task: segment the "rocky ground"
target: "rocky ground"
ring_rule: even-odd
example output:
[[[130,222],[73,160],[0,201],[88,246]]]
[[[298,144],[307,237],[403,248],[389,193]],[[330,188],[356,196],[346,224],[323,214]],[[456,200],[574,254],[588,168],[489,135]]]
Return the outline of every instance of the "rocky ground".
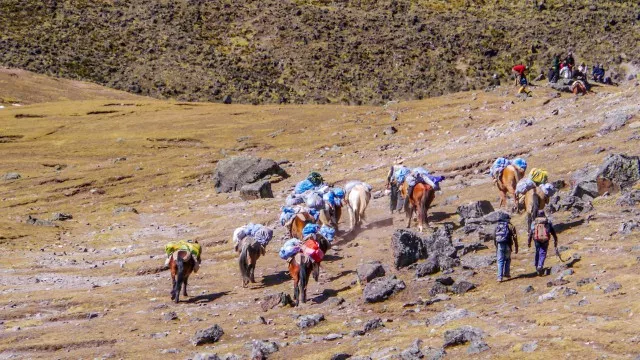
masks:
[[[58,1],[7,0],[0,2],[0,65],[19,68],[64,78],[87,80],[121,90],[163,99],[176,98],[182,101],[228,101],[246,103],[383,104],[390,100],[413,100],[465,90],[484,89],[494,73],[507,83],[513,66],[518,63],[530,65],[534,79],[542,69],[546,74],[554,55],[573,50],[579,63],[603,63],[615,83],[638,74],[640,50],[638,46],[640,16],[636,1],[552,0],[541,1],[409,0],[312,0],[214,1],[192,0],[151,1]]]
[[[544,87],[532,87],[532,97],[516,97],[514,88],[503,86],[488,91],[466,92],[420,101],[389,103],[384,107],[306,106],[281,105],[255,106],[165,102],[137,96],[118,101],[102,100],[55,101],[0,109],[0,177],[0,247],[5,255],[0,260],[0,358],[194,358],[205,353],[249,358],[260,353],[274,359],[302,358],[317,359],[369,357],[394,359],[475,357],[480,358],[635,358],[640,355],[638,279],[640,248],[637,183],[602,195],[570,197],[573,179],[585,167],[602,165],[610,154],[638,155],[640,93],[635,82],[618,87],[597,87],[587,96],[577,97]],[[285,263],[276,256],[285,232],[276,224],[280,207],[293,185],[312,170],[320,171],[328,182],[340,184],[355,178],[373,184],[375,195],[367,211],[367,221],[361,231],[345,232],[347,219],[342,219],[340,235],[323,263],[319,282],[310,281],[309,302],[297,308],[278,305],[280,294],[293,292]],[[483,199],[498,207],[498,193],[485,173],[496,156],[526,156],[531,167],[546,167],[552,181],[564,180],[568,186],[560,192],[551,217],[558,229],[564,265],[553,255],[547,262],[550,274],[536,277],[532,264],[533,252],[526,247],[523,215],[512,217],[520,238],[520,253],[513,256],[511,281],[496,283],[493,243],[483,241],[491,222],[485,206],[458,208]],[[387,167],[398,160],[448,176],[429,213],[432,228],[419,237],[395,232],[407,225],[403,215],[388,213],[388,198],[381,194]],[[238,192],[216,194],[213,179],[217,161],[238,154],[275,159],[291,177],[273,177],[273,199],[241,200]],[[178,239],[195,239],[204,245],[201,271],[190,279],[190,296],[178,305],[171,302],[169,273],[162,270],[164,243]],[[256,284],[243,289],[230,239],[233,228],[250,221],[267,223],[276,229],[274,240],[258,263]],[[398,244],[416,249],[417,263],[396,269]],[[6,87],[17,87],[23,75],[9,76]],[[28,94],[46,98],[35,86]],[[194,346],[208,336],[213,342]],[[13,100],[22,98],[17,89]]]

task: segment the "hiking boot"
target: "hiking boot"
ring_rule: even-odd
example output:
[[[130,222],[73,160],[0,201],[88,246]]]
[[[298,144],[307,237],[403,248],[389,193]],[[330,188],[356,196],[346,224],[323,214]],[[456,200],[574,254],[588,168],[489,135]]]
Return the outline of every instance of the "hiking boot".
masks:
[[[498,283],[500,283],[504,280],[503,279],[502,277],[498,277],[497,280]]]
[[[538,276],[543,276],[544,274],[544,269],[541,267],[539,267],[536,269]]]
[[[509,274],[504,275],[505,278],[511,278],[511,275]]]

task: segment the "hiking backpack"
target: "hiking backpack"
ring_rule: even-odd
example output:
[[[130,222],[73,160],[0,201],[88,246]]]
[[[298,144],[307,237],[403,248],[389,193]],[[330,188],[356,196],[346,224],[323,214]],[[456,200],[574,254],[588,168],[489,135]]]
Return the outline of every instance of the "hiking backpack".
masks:
[[[506,243],[510,241],[511,236],[509,226],[508,227],[508,222],[504,221],[502,221],[497,224],[495,232],[495,237],[496,243]]]
[[[545,217],[537,217],[534,222],[534,235],[533,237],[535,241],[541,242],[545,242],[549,241],[550,237],[548,226],[548,219]]]

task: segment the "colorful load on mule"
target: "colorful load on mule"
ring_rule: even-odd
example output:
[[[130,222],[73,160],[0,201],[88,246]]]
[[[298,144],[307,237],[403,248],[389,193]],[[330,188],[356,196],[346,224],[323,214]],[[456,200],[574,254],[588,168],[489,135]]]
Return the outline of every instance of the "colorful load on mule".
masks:
[[[545,170],[539,169],[537,168],[533,168],[529,174],[529,178],[537,185],[545,184],[547,182],[548,176],[548,172]]]
[[[234,230],[233,237],[233,243],[237,246],[239,242],[248,236],[251,237],[264,247],[266,247],[271,240],[273,236],[273,230],[261,224],[256,224],[250,223]]]
[[[196,242],[192,242],[191,240],[183,240],[175,242],[170,242],[165,245],[165,252],[167,256],[164,266],[169,266],[170,260],[172,255],[177,252],[183,250],[189,252],[195,261],[195,263],[193,271],[197,273],[200,265],[200,259],[202,248],[201,250],[201,245]]]

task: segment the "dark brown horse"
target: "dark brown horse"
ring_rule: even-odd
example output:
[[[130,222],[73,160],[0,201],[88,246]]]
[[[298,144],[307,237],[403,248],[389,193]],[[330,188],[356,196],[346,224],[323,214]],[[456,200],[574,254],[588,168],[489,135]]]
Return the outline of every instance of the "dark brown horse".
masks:
[[[239,259],[239,266],[243,281],[243,287],[246,287],[250,282],[255,284],[254,272],[257,261],[261,255],[265,255],[265,249],[260,243],[249,236],[247,236],[241,240],[236,249],[239,249],[240,254]]]
[[[181,288],[183,288],[183,295],[188,297],[187,291],[188,279],[189,277],[196,267],[196,261],[200,264],[200,256],[196,260],[189,250],[178,250],[171,255],[169,266],[171,272],[172,284],[171,299],[178,303]]]
[[[408,217],[408,221],[407,228],[410,228],[411,223],[414,211],[417,212],[419,227],[419,231],[422,232],[425,224],[429,226],[427,213],[430,206],[435,197],[435,191],[429,184],[417,183],[414,188],[409,201],[405,201],[405,212]],[[406,199],[407,198],[408,184],[405,182],[402,186],[401,191],[402,197]]]
[[[511,194],[513,197],[514,205],[511,212],[517,211],[518,209],[519,198],[516,194],[516,187],[518,182],[524,175],[524,171],[520,170],[512,165],[510,165],[504,168],[499,178],[494,180],[497,187],[500,192],[500,207],[506,207],[507,203],[507,194]]]
[[[293,280],[294,292],[294,299],[296,306],[299,305],[299,302],[306,303],[306,292],[310,274],[313,274],[314,280],[318,281],[320,267],[320,263],[315,262],[305,255],[301,253],[299,253],[290,260],[288,265],[289,273]],[[318,234],[317,239],[319,247],[325,255],[330,248],[330,243]]]

